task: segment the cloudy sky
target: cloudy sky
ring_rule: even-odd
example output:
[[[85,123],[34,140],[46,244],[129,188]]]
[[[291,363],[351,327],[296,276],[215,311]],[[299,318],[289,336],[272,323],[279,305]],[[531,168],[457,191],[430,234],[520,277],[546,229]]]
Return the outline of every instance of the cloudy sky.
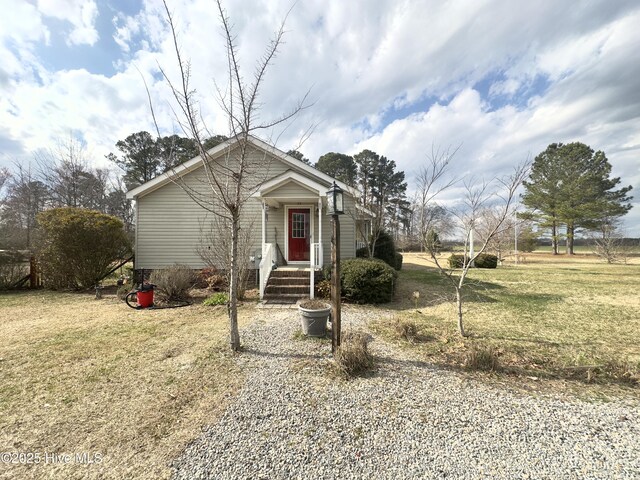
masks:
[[[318,125],[300,150],[313,161],[328,150],[354,154],[366,147],[393,159],[411,180],[433,146],[461,146],[455,161],[456,173],[489,176],[508,172],[510,166],[543,150],[549,143],[581,141],[605,152],[625,185],[640,187],[640,1],[466,1],[298,0],[287,18],[285,42],[263,86],[261,117],[267,119],[288,110],[309,89],[313,105],[283,131],[267,132],[282,150],[293,148],[310,125]],[[159,73],[160,65],[176,80],[176,60],[159,0],[3,0],[0,21],[0,166],[30,158],[33,153],[71,135],[83,139],[96,165],[105,166],[104,154],[115,150],[115,142],[136,131],[154,131],[142,75],[149,85],[160,127],[166,133],[179,133],[166,84]],[[226,122],[216,102],[214,82],[224,85],[226,61],[222,33],[212,0],[167,0],[177,23],[182,53],[191,60],[194,85],[201,99],[202,114],[212,132],[225,133]],[[292,0],[228,0],[224,3],[234,25],[245,76],[251,77],[256,60],[291,7]],[[626,218],[627,235],[640,236],[640,202]]]

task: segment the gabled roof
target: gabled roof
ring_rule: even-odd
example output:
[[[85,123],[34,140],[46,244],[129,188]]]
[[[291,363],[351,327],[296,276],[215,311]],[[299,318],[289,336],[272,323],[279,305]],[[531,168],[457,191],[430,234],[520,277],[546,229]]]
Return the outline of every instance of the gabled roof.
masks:
[[[291,167],[295,169],[303,172],[314,179],[331,184],[334,182],[344,190],[354,196],[355,191],[350,187],[344,183],[287,154],[263,141],[250,135],[246,138],[253,146],[266,152],[279,159]],[[175,179],[183,176],[201,167],[202,165],[202,159],[200,155],[188,161],[127,192],[126,197],[129,199],[135,199],[161,187]],[[232,138],[214,147],[207,152],[214,160],[216,157],[223,156],[224,152],[234,147],[240,140],[236,138]]]
[[[286,172],[263,183],[254,196],[261,197],[290,182],[293,182],[305,188],[311,192],[321,197],[325,197],[327,188],[326,186],[315,181],[306,176],[291,170],[287,170]]]

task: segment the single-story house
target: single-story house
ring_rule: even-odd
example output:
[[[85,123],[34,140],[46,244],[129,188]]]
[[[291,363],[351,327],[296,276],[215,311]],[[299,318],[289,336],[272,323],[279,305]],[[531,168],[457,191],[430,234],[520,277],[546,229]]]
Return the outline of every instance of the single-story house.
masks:
[[[249,233],[250,267],[256,275],[252,277],[259,285],[261,298],[288,296],[292,297],[313,294],[314,273],[330,262],[331,246],[331,216],[327,214],[327,191],[335,182],[344,192],[344,214],[340,218],[340,258],[353,258],[368,232],[370,213],[355,205],[355,192],[351,187],[290,156],[259,139],[249,136],[245,144],[232,138],[208,151],[208,162],[218,162],[221,168],[233,161],[239,148],[246,147],[249,160],[254,167],[247,170],[252,178],[245,182],[248,192],[241,216],[242,227]],[[207,266],[201,255],[204,241],[206,249],[217,248],[215,235],[204,235],[207,225],[212,225],[215,217],[193,193],[199,191],[200,198],[212,202],[214,197],[207,177],[217,170],[204,167],[202,158],[198,156],[128,192],[126,197],[135,201],[135,270],[144,272],[180,263],[195,269],[201,269]],[[282,276],[289,277],[288,281],[275,279]]]

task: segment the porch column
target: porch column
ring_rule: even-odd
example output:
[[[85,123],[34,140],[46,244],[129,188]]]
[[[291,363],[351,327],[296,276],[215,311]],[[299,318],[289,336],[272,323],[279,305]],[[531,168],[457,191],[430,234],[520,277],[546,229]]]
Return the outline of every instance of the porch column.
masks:
[[[261,250],[264,255],[264,250],[266,242],[266,205],[264,201],[262,203],[262,245]]]
[[[322,196],[318,200],[318,238],[317,242],[319,245],[319,259],[318,263],[321,268],[323,267],[323,255],[322,232]]]

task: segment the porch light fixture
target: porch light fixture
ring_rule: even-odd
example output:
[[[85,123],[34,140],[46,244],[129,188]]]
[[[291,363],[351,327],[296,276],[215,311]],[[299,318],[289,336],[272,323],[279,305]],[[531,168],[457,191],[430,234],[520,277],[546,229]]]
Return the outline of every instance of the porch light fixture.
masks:
[[[344,208],[343,191],[334,181],[333,184],[327,192],[328,210],[328,215],[339,215],[344,214]]]

